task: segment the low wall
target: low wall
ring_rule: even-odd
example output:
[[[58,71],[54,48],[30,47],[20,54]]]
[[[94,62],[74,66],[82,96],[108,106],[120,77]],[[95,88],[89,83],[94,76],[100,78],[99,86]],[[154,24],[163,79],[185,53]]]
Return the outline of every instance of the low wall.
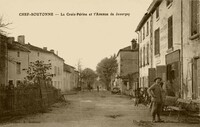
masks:
[[[60,95],[60,91],[53,87],[42,87],[38,85],[29,85],[25,86],[20,86],[15,88],[5,87],[0,87],[0,115],[2,116],[7,115],[11,115],[24,114],[42,111],[44,110],[57,101]]]

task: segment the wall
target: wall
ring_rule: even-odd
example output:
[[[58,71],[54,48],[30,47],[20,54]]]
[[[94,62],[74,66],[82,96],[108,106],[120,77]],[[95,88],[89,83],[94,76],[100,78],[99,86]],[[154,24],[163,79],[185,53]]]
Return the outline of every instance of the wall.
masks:
[[[183,88],[182,86],[183,94],[184,98],[192,98],[193,92],[192,87],[194,87],[199,84],[196,84],[195,81],[197,79],[192,79],[193,75],[193,71],[196,71],[192,68],[194,64],[193,58],[196,57],[200,56],[200,38],[192,39],[191,38],[191,33],[190,28],[191,30],[190,21],[191,23],[190,18],[191,20],[190,15],[190,1],[188,0],[183,2]],[[199,7],[199,12],[200,10],[200,5]],[[199,29],[200,31],[200,28]]]
[[[53,68],[49,71],[51,74],[55,74],[52,79],[53,83],[53,86],[57,88],[63,90],[60,88],[63,88],[63,68],[64,60],[63,60],[59,58],[55,55],[51,53],[47,53],[33,50],[31,50],[30,57],[30,62],[35,62],[37,60],[41,60],[45,62],[43,63],[51,63],[52,67]],[[38,54],[39,52],[39,56]]]
[[[13,80],[14,87],[15,85],[16,87],[17,83],[16,84],[17,80],[21,81],[25,80],[24,79],[27,75],[26,71],[22,69],[28,69],[28,66],[29,62],[28,64],[29,59],[28,61],[29,57],[29,52],[20,51],[16,50],[8,50],[8,60],[9,58],[8,63],[8,81],[11,80]],[[21,73],[19,74],[17,74],[16,63],[19,62],[21,63],[21,71],[20,69]],[[20,55],[18,58],[17,53],[18,51],[20,54]]]
[[[120,62],[121,66],[120,71],[121,71],[120,75],[123,76],[127,76],[125,75],[133,73],[138,72],[138,52],[126,51],[122,51],[121,53],[120,51],[120,55],[121,59]]]
[[[7,72],[8,74],[7,69],[7,54],[8,56],[7,51],[7,38],[5,36],[1,35],[0,36],[0,85],[7,85]]]

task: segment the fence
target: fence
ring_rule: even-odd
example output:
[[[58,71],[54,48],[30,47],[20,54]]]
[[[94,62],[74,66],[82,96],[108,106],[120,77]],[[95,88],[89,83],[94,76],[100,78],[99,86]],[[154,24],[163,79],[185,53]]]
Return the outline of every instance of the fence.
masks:
[[[60,95],[60,91],[55,88],[51,86],[46,87],[39,85],[27,85],[23,86],[20,86],[15,88],[9,87],[0,87],[0,116],[10,115],[23,114],[31,113],[35,112],[42,111],[52,104],[55,103],[58,99]]]

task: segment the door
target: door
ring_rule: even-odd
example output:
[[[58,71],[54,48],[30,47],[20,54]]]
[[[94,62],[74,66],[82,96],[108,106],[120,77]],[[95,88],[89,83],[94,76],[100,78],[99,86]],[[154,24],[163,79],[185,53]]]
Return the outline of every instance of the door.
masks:
[[[198,98],[200,98],[200,59],[197,59],[197,82],[196,86],[197,84],[198,94]]]
[[[154,68],[149,68],[148,71],[148,79],[149,77],[148,82],[148,87],[150,87],[154,82],[155,77],[156,79],[156,69]]]
[[[156,69],[156,77],[161,77],[163,81],[166,81],[166,66],[164,65],[160,65],[162,66],[157,66]]]

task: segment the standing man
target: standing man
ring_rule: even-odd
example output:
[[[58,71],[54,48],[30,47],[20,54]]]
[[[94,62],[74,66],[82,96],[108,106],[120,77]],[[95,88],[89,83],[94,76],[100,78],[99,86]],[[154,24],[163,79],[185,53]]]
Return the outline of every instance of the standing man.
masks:
[[[152,122],[163,122],[163,120],[161,120],[160,115],[160,114],[162,110],[162,105],[163,101],[162,96],[162,88],[160,84],[161,84],[162,79],[159,77],[158,77],[154,79],[154,83],[151,87],[147,88],[149,89],[147,90],[151,97],[152,105],[151,111],[152,117],[153,117]],[[157,114],[157,121],[155,121],[155,118]]]

